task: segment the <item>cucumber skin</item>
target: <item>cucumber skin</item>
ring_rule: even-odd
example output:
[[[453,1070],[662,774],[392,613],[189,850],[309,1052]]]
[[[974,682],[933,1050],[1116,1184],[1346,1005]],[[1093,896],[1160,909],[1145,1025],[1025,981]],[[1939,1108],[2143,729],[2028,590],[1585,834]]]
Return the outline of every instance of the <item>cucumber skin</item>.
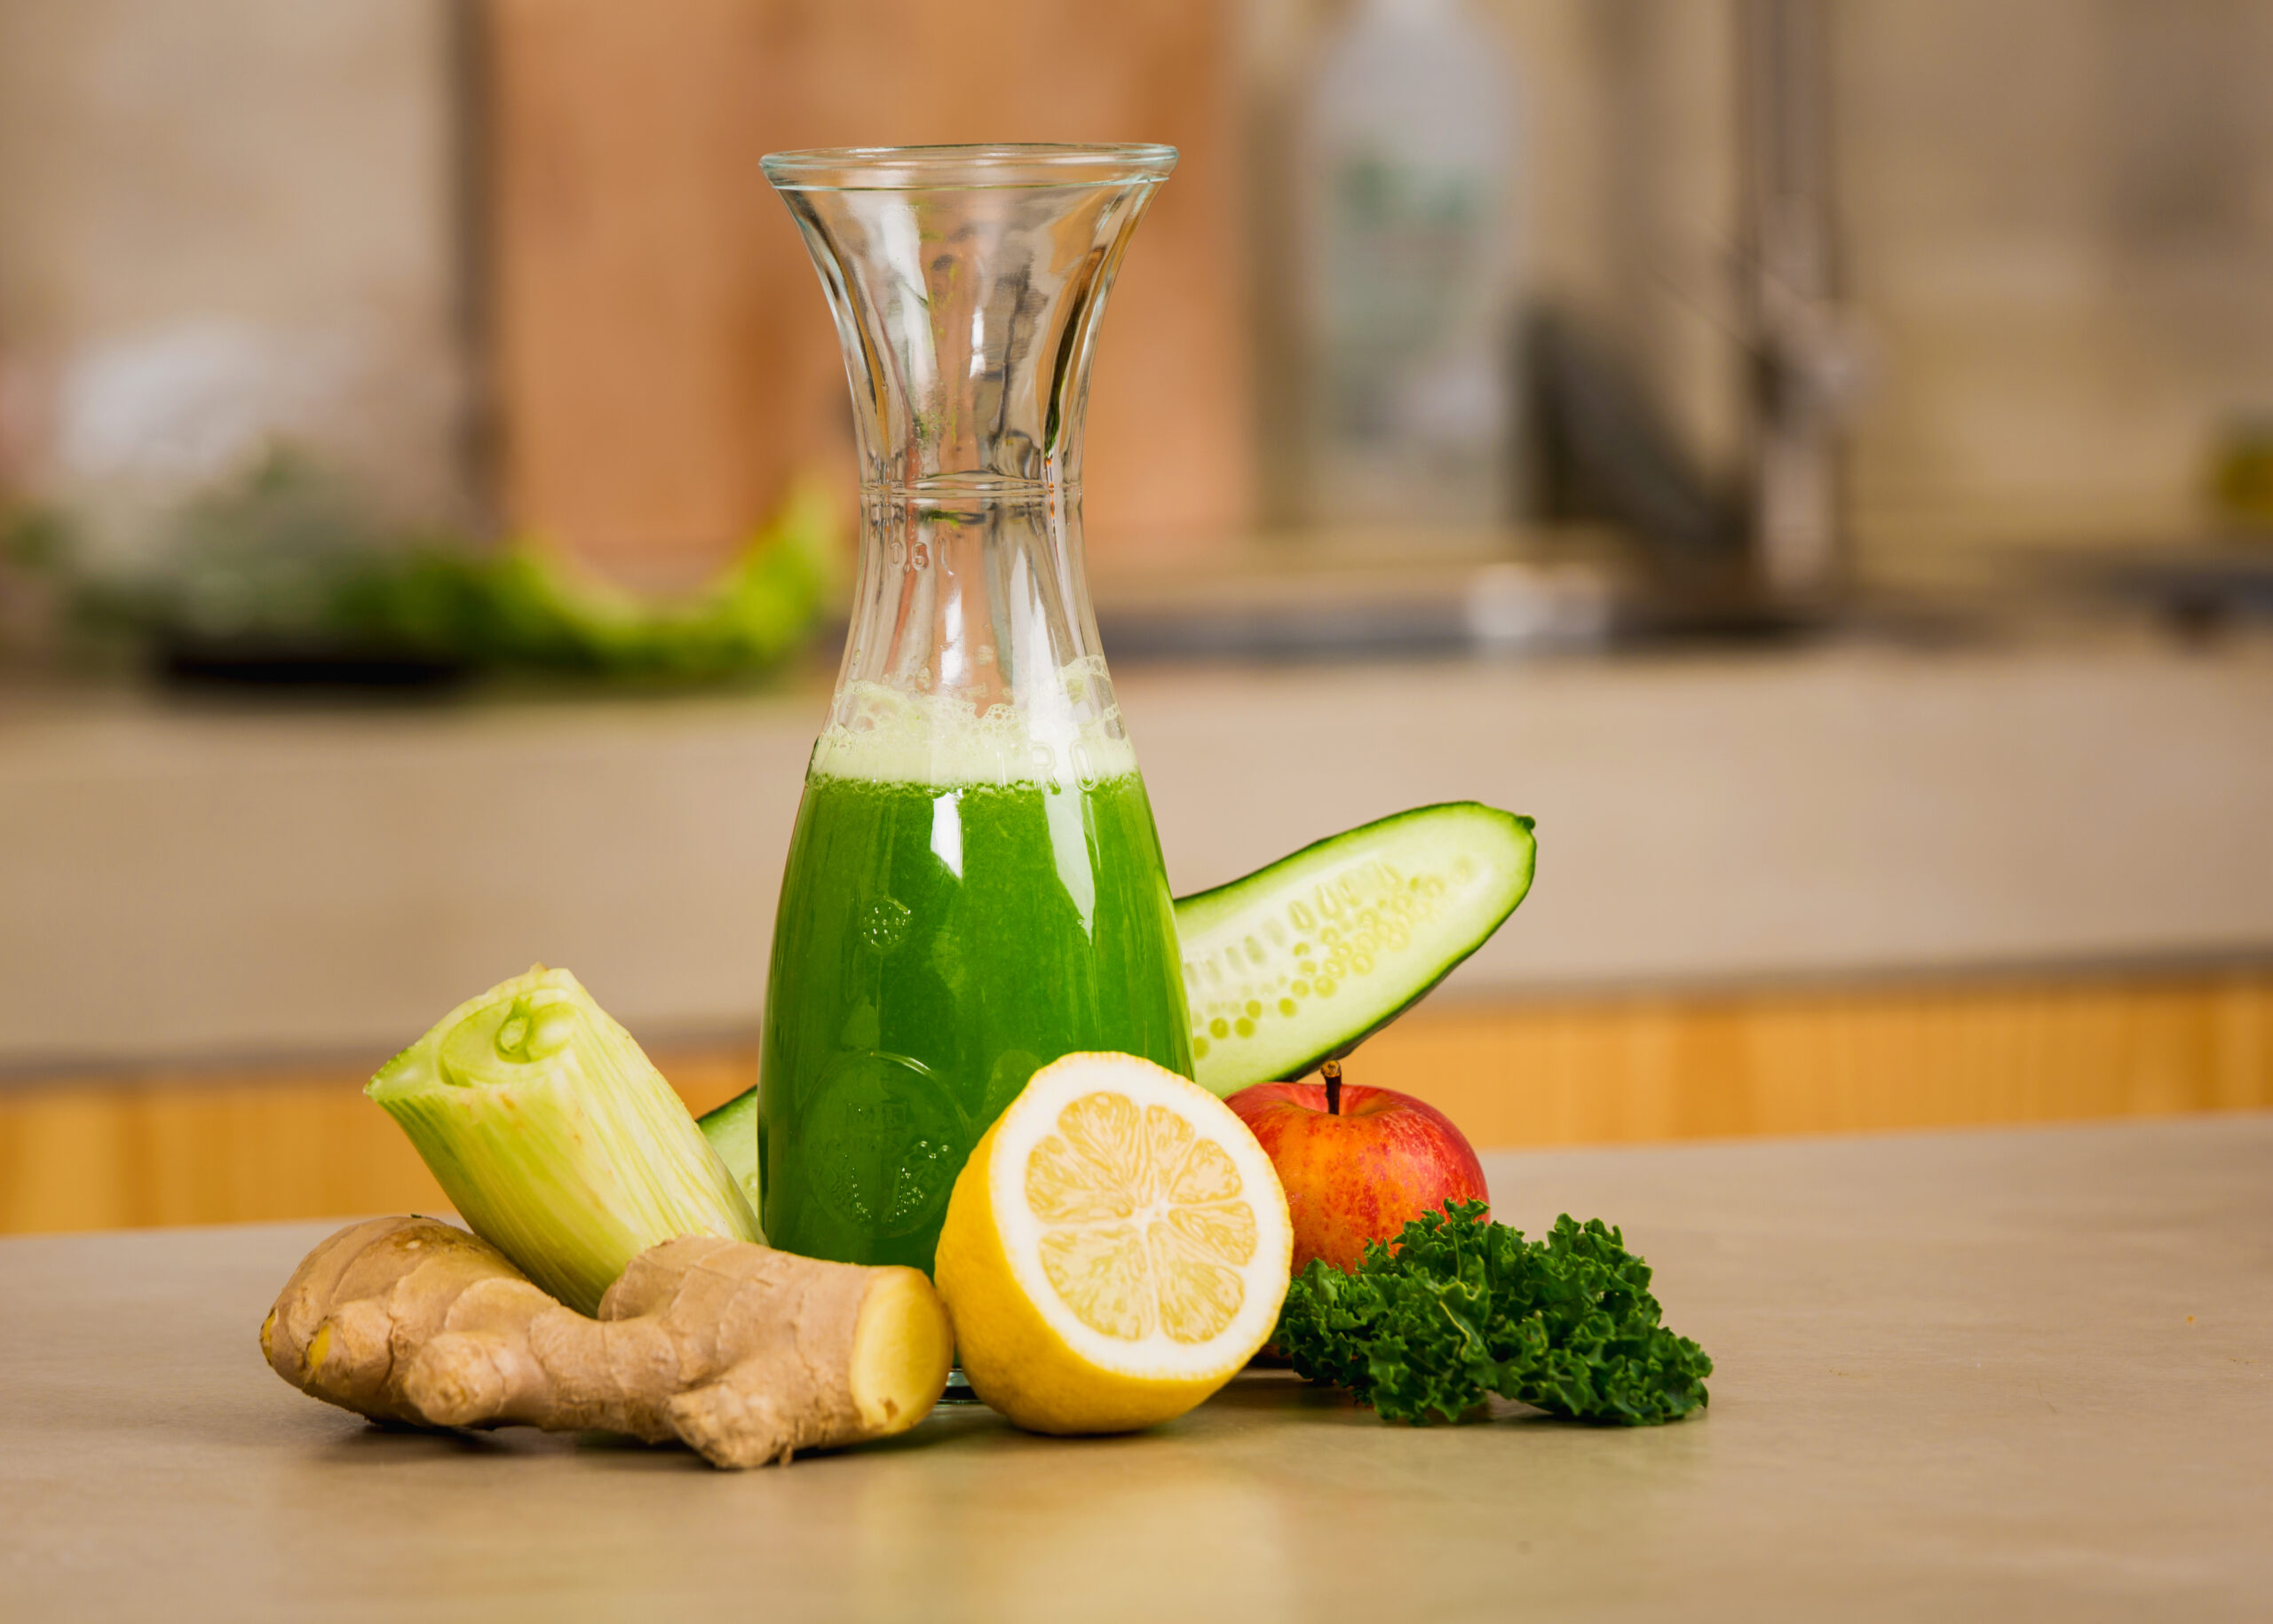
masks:
[[[1179,921],[1205,903],[1231,898],[1294,865],[1358,836],[1375,833],[1399,822],[1450,812],[1484,814],[1519,831],[1525,850],[1521,874],[1510,903],[1472,943],[1445,962],[1435,976],[1400,1003],[1354,1035],[1332,1044],[1276,1076],[1246,1078],[1219,1091],[1225,1096],[1260,1082],[1300,1079],[1328,1060],[1341,1058],[1412,1008],[1494,934],[1526,897],[1536,871],[1535,820],[1470,801],[1432,804],[1402,812],[1319,839],[1263,867],[1216,887],[1174,899]],[[749,1121],[754,1158],[756,1089],[749,1089],[698,1119],[698,1126],[750,1192],[757,1184],[754,1163],[746,1176],[739,1145],[729,1148],[740,1122]]]
[[[1483,815],[1503,823],[1519,835],[1523,848],[1520,873],[1509,903],[1469,945],[1447,960],[1426,984],[1354,1035],[1334,1042],[1274,1076],[1243,1078],[1228,1086],[1203,1081],[1202,1086],[1224,1097],[1260,1082],[1298,1080],[1329,1060],[1341,1058],[1411,1009],[1493,935],[1527,896],[1536,868],[1535,820],[1472,801],[1432,804],[1395,813],[1317,840],[1247,875],[1214,888],[1175,899],[1179,922],[1205,904],[1278,879],[1284,871],[1326,850],[1409,820],[1452,812]]]

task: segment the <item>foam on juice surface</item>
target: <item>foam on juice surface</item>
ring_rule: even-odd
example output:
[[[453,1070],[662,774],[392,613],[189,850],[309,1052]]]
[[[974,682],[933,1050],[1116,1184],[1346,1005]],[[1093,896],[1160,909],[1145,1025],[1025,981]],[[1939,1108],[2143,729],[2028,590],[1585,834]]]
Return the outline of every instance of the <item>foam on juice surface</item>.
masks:
[[[996,703],[983,709],[961,695],[905,691],[865,679],[847,683],[813,750],[811,776],[945,787],[1026,784],[1089,787],[1136,772],[1137,764],[1100,657],[1092,656],[1069,663],[1014,703]]]

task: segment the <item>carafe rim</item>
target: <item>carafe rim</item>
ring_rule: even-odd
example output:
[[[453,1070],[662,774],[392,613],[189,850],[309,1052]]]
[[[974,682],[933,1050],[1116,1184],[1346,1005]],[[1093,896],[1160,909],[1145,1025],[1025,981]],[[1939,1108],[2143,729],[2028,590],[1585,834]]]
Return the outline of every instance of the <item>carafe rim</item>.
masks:
[[[1164,181],[1180,157],[1175,147],[1152,143],[981,143],[972,144],[793,149],[766,154],[760,167],[774,188],[784,191],[899,191],[990,190],[1072,186],[1115,186]]]

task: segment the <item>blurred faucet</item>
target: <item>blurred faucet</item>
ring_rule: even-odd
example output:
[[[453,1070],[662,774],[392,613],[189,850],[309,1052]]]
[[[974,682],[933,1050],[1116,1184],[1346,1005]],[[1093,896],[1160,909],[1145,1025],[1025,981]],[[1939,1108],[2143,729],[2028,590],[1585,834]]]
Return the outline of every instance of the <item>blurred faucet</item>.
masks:
[[[1836,302],[1825,0],[1740,0],[1738,11],[1743,260],[1750,384],[1752,469],[1751,543],[1760,579],[1774,597],[1797,603],[1820,603],[1837,594],[1845,573],[1845,542],[1841,528],[1838,431],[1865,384],[1866,352],[1852,316]]]

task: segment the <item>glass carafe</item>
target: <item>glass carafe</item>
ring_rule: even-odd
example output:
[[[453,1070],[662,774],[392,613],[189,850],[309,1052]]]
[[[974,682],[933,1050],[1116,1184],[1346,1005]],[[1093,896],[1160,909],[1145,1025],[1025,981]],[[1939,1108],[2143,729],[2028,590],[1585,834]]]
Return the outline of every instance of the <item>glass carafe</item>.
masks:
[[[1100,650],[1083,570],[1080,477],[1086,382],[1097,321],[1129,234],[1176,157],[1167,147],[863,148],[770,154],[763,166],[802,229],[828,294],[851,387],[861,484],[861,559],[846,649],[830,714],[812,755],[782,889],[766,999],[758,1115],[764,1227],[772,1244],[816,1257],[931,1267],[950,1187],[978,1139],[1040,1066],[1068,1051],[1123,1050],[1191,1074],[1190,1039],[1170,898],[1149,804]]]

